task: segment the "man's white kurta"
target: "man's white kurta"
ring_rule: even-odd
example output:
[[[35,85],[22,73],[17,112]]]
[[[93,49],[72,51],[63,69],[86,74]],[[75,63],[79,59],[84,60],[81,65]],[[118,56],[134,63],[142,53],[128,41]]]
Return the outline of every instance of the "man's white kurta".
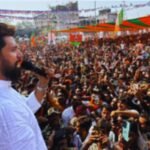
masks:
[[[34,94],[34,92],[30,94],[28,98],[25,97],[21,95],[11,87],[11,82],[7,81],[0,80],[0,150],[47,150],[45,143],[43,138],[37,121],[34,115],[35,112],[39,109],[41,105],[37,100]]]

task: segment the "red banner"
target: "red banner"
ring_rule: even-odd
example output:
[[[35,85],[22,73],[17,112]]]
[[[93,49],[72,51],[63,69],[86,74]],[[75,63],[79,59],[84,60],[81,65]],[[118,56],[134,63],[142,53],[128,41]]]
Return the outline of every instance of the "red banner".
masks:
[[[80,34],[70,34],[70,42],[82,42],[82,35]]]

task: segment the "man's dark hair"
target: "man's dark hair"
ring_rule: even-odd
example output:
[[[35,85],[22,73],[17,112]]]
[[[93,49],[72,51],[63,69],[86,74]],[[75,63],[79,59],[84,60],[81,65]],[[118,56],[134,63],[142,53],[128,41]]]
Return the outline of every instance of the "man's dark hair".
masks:
[[[81,101],[74,101],[73,100],[72,105],[74,112],[78,106],[83,105]]]
[[[14,26],[3,23],[0,23],[0,51],[5,45],[4,37],[7,36],[14,36],[15,34],[15,27]]]
[[[88,132],[92,124],[92,119],[90,117],[86,116],[80,116],[78,119],[80,126],[80,128],[84,129]]]

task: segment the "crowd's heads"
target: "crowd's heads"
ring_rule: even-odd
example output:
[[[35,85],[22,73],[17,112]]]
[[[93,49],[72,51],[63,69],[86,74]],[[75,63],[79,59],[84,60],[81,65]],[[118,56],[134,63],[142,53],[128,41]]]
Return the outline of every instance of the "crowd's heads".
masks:
[[[108,134],[110,130],[111,126],[109,122],[107,121],[108,120],[100,119],[97,124],[97,126],[99,130],[102,134]]]
[[[88,132],[88,131],[90,128],[92,124],[92,119],[86,115],[81,115],[83,116],[78,117],[77,122],[76,124],[78,128],[78,132],[83,132],[84,131]]]
[[[59,129],[60,127],[60,117],[61,113],[58,111],[57,111],[52,107],[50,108],[49,108],[47,112],[49,125],[53,128],[55,129]]]
[[[54,144],[53,149],[58,150],[56,149],[60,150],[64,148],[67,148],[68,146],[67,138],[66,131],[63,129],[59,129],[61,130],[57,130],[55,133],[53,144],[53,146]]]
[[[56,110],[52,107],[50,108],[49,108],[47,112],[49,117],[51,117],[53,115],[59,115],[60,113],[60,112]]]
[[[118,103],[117,104],[117,109],[120,110],[126,110],[128,107],[128,101],[125,99],[119,99]]]
[[[140,130],[143,134],[144,131],[144,133],[148,131],[149,129],[149,125],[150,123],[149,118],[147,114],[144,113],[139,116],[139,121],[138,119],[139,123]]]
[[[86,115],[86,106],[82,104],[82,105],[76,107],[75,111],[76,115],[77,116]]]
[[[101,115],[102,119],[107,120],[109,120],[110,119],[110,115],[111,109],[109,105],[103,105],[102,108]]]

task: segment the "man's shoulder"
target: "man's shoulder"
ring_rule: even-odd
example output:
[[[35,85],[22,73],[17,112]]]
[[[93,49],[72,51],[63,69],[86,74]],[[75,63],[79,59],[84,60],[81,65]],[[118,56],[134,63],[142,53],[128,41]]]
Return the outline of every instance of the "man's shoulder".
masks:
[[[7,100],[4,100],[0,99],[0,112],[5,112],[10,111],[8,112],[15,110],[17,107],[18,109],[18,106],[12,102]]]
[[[15,110],[14,106],[12,102],[8,101],[5,100],[5,101],[1,99],[0,100],[0,124],[6,120],[7,120],[14,114],[14,110]]]
[[[72,106],[67,107],[66,109],[64,109],[63,113],[70,112],[74,111],[73,110]]]
[[[70,115],[75,113],[74,112],[72,106],[71,106],[67,108],[62,112],[62,116],[72,116]]]
[[[13,102],[9,101],[11,100],[0,98],[0,109],[8,108],[12,108],[10,107],[14,106]]]

